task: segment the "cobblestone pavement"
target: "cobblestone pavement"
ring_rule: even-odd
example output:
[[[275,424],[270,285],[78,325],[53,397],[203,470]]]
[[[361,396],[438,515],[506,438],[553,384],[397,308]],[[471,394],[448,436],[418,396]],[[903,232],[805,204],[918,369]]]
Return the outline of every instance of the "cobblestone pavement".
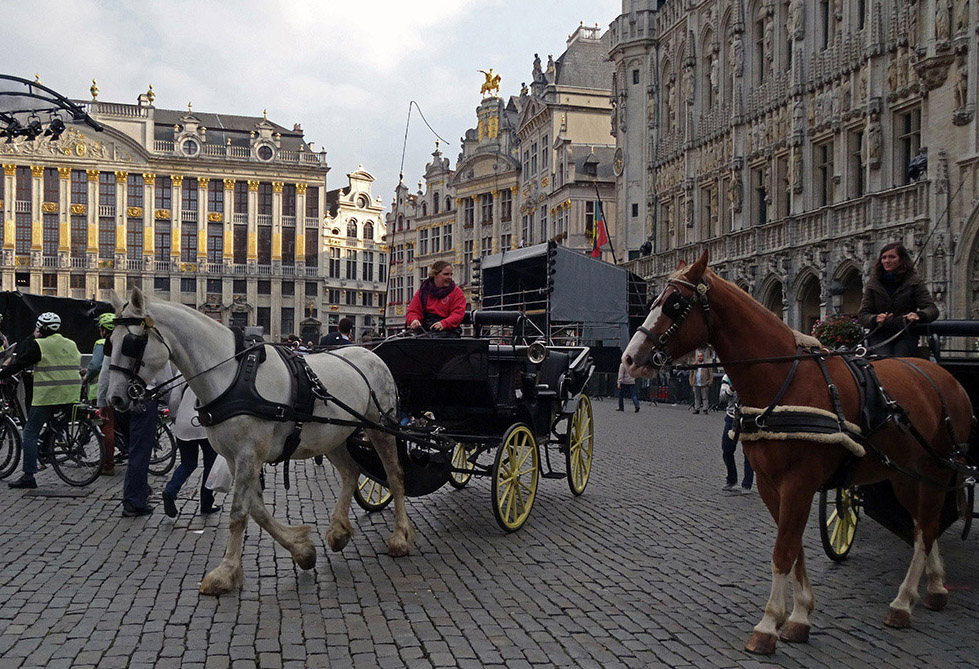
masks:
[[[780,644],[774,658],[757,658],[741,650],[768,597],[774,527],[757,494],[733,497],[722,492],[721,415],[697,416],[675,407],[644,407],[640,413],[615,413],[613,401],[596,401],[597,444],[591,481],[583,497],[573,498],[564,480],[542,480],[532,517],[519,533],[503,534],[492,517],[489,480],[475,478],[465,490],[445,489],[408,503],[418,534],[417,550],[396,561],[383,552],[392,521],[390,510],[370,515],[354,507],[355,538],[342,554],[329,553],[322,539],[338,485],[332,467],[297,462],[290,492],[280,488],[277,470],[269,470],[266,499],[278,519],[314,524],[318,556],[315,570],[303,573],[271,538],[250,522],[244,549],[245,582],[242,591],[214,599],[197,593],[201,577],[220,562],[227,535],[227,514],[197,517],[196,477],[183,489],[176,521],[166,518],[158,501],[154,515],[130,520],[120,517],[121,476],[100,479],[84,497],[48,496],[66,490],[50,469],[41,473],[38,495],[0,488],[0,667],[380,667],[577,666],[584,667],[921,666],[977,666],[976,638],[979,615],[978,539],[959,540],[957,523],[941,543],[952,597],[942,614],[916,607],[910,630],[890,630],[881,622],[909,563],[910,549],[871,521],[863,520],[850,559],[838,566],[824,557],[814,521],[807,530],[805,545],[817,603],[809,645]]]

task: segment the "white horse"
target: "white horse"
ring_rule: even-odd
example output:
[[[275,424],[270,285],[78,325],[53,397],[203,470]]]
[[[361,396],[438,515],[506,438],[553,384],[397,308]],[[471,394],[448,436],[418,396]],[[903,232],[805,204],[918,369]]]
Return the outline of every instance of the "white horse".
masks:
[[[263,464],[277,460],[295,424],[291,422],[275,422],[241,414],[207,428],[208,439],[215,450],[226,458],[235,476],[230,517],[230,535],[222,564],[205,576],[200,587],[203,594],[219,595],[241,586],[243,575],[241,556],[244,532],[249,515],[289,552],[302,570],[315,567],[316,554],[308,525],[290,526],[276,522],[264,504],[259,479]],[[135,287],[127,304],[117,305],[117,317],[138,319],[139,325],[116,325],[111,337],[112,346],[111,365],[130,370],[136,361],[124,354],[123,339],[129,334],[148,337],[138,376],[144,382],[158,373],[169,358],[177,366],[203,405],[215,399],[231,385],[237,370],[237,361],[228,361],[235,353],[233,332],[214,320],[186,306],[147,298]],[[347,347],[331,353],[308,355],[305,360],[334,397],[377,424],[383,415],[396,416],[397,389],[389,369],[376,355],[361,347]],[[309,422],[302,427],[301,441],[292,459],[326,455],[341,475],[341,488],[325,537],[332,551],[343,550],[354,532],[349,520],[349,507],[360,469],[344,446],[355,427]],[[395,557],[407,555],[414,544],[414,530],[405,510],[403,473],[398,460],[395,437],[377,429],[364,429],[384,465],[395,506],[395,528],[388,542],[388,553]],[[254,385],[262,397],[279,403],[292,404],[290,371],[277,353],[267,348],[267,361],[261,365]],[[131,381],[123,371],[112,370],[109,382],[109,401],[116,410],[125,411],[132,405],[127,391]],[[314,415],[350,421],[355,418],[333,404],[316,400]],[[362,374],[338,357],[349,360]]]

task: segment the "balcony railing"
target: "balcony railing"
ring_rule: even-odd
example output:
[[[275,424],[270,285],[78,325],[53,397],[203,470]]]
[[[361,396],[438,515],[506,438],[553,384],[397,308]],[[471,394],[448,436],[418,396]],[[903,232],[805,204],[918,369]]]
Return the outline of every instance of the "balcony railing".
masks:
[[[101,218],[105,217],[106,218],[115,217],[115,205],[98,205],[98,216]]]
[[[172,153],[174,150],[174,142],[167,140],[154,140],[154,151],[158,153]]]
[[[282,225],[289,227],[296,227],[296,216],[294,215],[289,216],[284,214],[281,218]]]
[[[270,214],[257,214],[257,223],[260,225],[272,225],[273,220],[273,216]]]
[[[305,271],[305,276],[310,277],[319,277],[319,271],[318,267],[314,266],[306,266]]]
[[[256,273],[261,276],[272,276],[272,266],[267,264],[257,264],[256,267]]]
[[[247,264],[243,263],[235,263],[230,265],[230,273],[234,275],[243,275],[247,274]]]
[[[31,201],[26,201],[16,200],[15,203],[15,213],[31,213]]]
[[[43,255],[42,258],[42,267],[49,268],[58,268],[58,257],[55,255]]]
[[[198,218],[198,214],[197,210],[181,210],[181,221],[186,222],[196,223]]]
[[[145,268],[146,262],[141,258],[126,258],[124,261],[124,266],[125,270],[130,271],[141,271]]]
[[[248,217],[247,213],[233,213],[233,224],[248,224]]]
[[[69,259],[69,267],[75,269],[82,268],[86,268],[88,264],[87,257],[71,256]]]
[[[169,259],[154,259],[153,263],[153,267],[156,272],[171,272],[173,269],[173,262]]]

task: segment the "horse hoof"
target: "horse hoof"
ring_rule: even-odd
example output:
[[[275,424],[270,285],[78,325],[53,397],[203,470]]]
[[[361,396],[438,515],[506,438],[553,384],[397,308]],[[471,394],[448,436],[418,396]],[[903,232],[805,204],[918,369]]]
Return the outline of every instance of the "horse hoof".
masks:
[[[805,624],[789,621],[783,627],[780,634],[780,639],[787,642],[794,643],[807,643],[809,640],[810,626]]]
[[[297,555],[293,555],[294,563],[303,570],[310,570],[314,568],[316,563],[316,550],[311,545]]]
[[[754,632],[745,645],[745,649],[749,652],[761,655],[769,655],[774,654],[778,637],[772,634]]]
[[[237,583],[235,578],[225,578],[223,573],[218,573],[220,568],[206,575],[202,581],[200,589],[201,594],[208,595],[217,596],[231,592],[241,582]]]
[[[333,552],[338,552],[344,549],[348,544],[352,535],[351,533],[343,530],[334,531],[329,529],[326,534],[327,543]]]
[[[927,593],[922,602],[922,605],[926,608],[933,611],[940,611],[944,609],[948,602],[948,593]]]
[[[884,624],[889,627],[901,629],[902,628],[906,628],[910,626],[911,615],[909,611],[906,611],[890,608],[886,617],[885,616]]]

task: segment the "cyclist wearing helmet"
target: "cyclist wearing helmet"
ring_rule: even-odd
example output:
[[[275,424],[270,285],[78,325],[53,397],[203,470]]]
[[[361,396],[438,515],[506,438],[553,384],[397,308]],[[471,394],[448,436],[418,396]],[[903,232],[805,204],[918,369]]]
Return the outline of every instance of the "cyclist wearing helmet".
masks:
[[[61,318],[53,312],[44,312],[37,318],[34,337],[19,345],[11,363],[0,370],[0,382],[29,367],[34,366],[34,388],[32,402],[23,431],[23,474],[21,478],[8,484],[11,488],[37,488],[34,476],[38,469],[38,438],[42,426],[51,419],[55,407],[76,402],[79,396],[79,379],[76,371],[80,366],[81,356],[74,342],[60,334]]]
[[[104,435],[104,447],[105,457],[102,473],[109,476],[114,473],[114,457],[116,423],[114,412],[108,404],[104,393],[99,393],[100,387],[99,381],[103,363],[106,358],[104,350],[106,339],[110,336],[113,329],[115,316],[111,313],[103,313],[97,317],[100,338],[96,340],[91,359],[86,369],[81,370],[83,377],[83,387],[88,386],[87,396],[88,402],[95,402],[101,416],[106,420],[103,427]]]

